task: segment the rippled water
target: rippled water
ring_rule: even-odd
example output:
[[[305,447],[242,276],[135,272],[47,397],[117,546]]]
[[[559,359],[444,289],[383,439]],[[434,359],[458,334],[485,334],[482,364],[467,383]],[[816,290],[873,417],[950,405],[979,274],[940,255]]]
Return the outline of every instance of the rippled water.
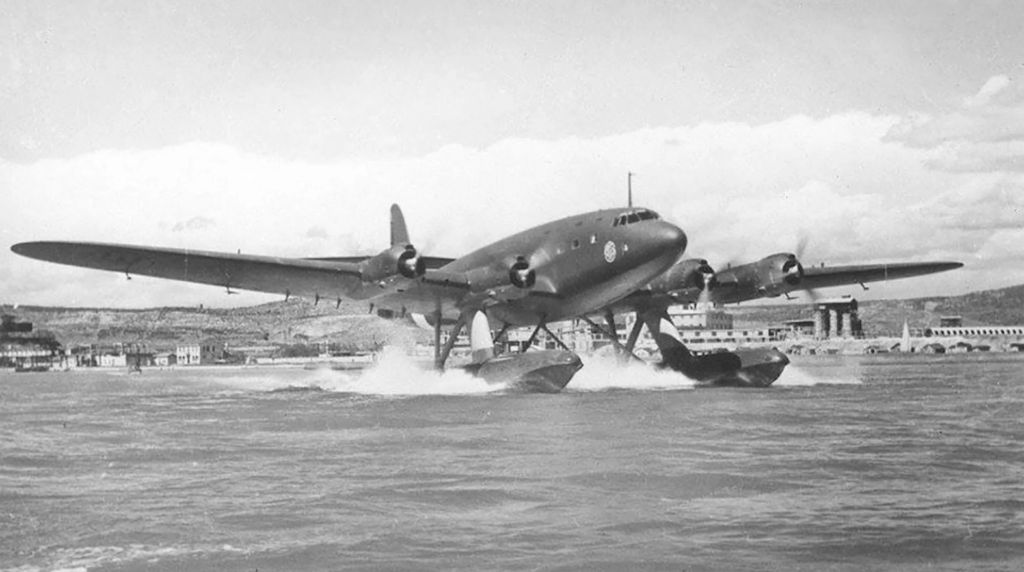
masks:
[[[770,390],[696,389],[675,375],[590,361],[562,395],[510,395],[459,373],[427,374],[396,358],[365,375],[284,369],[188,370],[0,375],[0,570],[866,570],[1024,570],[1024,360],[1006,355],[851,358],[808,358],[793,364]]]

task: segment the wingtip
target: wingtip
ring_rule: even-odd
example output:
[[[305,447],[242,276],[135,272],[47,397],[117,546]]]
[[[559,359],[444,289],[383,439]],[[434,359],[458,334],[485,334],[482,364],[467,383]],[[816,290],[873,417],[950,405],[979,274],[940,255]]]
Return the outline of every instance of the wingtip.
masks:
[[[15,253],[24,256],[28,256],[27,252],[31,249],[32,245],[38,243],[26,242],[21,242],[23,243],[18,243],[11,246],[10,250]]]
[[[31,241],[14,244],[10,247],[11,251],[21,256],[29,258],[45,260],[44,255],[48,252],[54,249],[56,243],[47,241]]]

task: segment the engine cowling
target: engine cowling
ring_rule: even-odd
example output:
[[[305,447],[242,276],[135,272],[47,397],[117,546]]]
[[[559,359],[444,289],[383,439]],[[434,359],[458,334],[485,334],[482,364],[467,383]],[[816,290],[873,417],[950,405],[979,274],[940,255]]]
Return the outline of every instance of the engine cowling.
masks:
[[[426,271],[426,262],[419,256],[415,247],[410,244],[396,245],[368,259],[362,263],[362,279],[366,282],[376,282],[383,281],[396,276],[400,276],[411,279],[423,276]]]
[[[531,267],[530,262],[525,256],[515,256],[507,259],[500,263],[475,269],[468,272],[467,277],[472,291],[479,293],[511,288],[524,291],[528,290],[536,284],[537,278],[536,271]]]
[[[687,259],[679,262],[651,283],[654,290],[664,292],[676,292],[693,289],[704,291],[711,291],[717,284],[716,272],[705,259]]]
[[[790,254],[782,266],[781,270],[783,277],[783,281],[787,284],[795,287],[800,285],[803,279],[804,273],[803,267],[795,255]]]
[[[403,276],[410,279],[417,278],[424,275],[426,271],[426,263],[418,254],[415,248],[411,245],[406,245],[404,251],[399,256],[397,262],[397,268],[399,273]]]
[[[800,288],[805,273],[802,265],[794,254],[788,253],[780,253],[762,259],[758,264],[764,269],[758,273],[759,283],[756,288],[765,295],[777,296]]]
[[[536,274],[535,270],[531,268],[529,262],[522,256],[518,256],[510,266],[509,271],[509,282],[518,288],[525,289],[531,288],[536,282]]]

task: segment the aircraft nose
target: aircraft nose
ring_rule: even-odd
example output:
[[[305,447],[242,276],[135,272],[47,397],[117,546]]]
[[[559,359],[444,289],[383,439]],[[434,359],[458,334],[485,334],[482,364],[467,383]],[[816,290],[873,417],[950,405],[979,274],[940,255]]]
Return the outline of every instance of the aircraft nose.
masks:
[[[685,251],[688,243],[687,237],[683,230],[674,224],[662,221],[662,229],[660,233],[660,237],[666,248],[673,248],[677,251],[680,258]]]

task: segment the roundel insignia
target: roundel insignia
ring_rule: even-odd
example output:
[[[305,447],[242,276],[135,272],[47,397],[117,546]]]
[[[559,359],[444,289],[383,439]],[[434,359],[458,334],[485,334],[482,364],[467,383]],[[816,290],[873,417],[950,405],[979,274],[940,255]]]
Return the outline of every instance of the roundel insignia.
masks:
[[[606,262],[611,263],[616,259],[617,253],[615,244],[611,241],[609,241],[605,244],[603,252]]]

